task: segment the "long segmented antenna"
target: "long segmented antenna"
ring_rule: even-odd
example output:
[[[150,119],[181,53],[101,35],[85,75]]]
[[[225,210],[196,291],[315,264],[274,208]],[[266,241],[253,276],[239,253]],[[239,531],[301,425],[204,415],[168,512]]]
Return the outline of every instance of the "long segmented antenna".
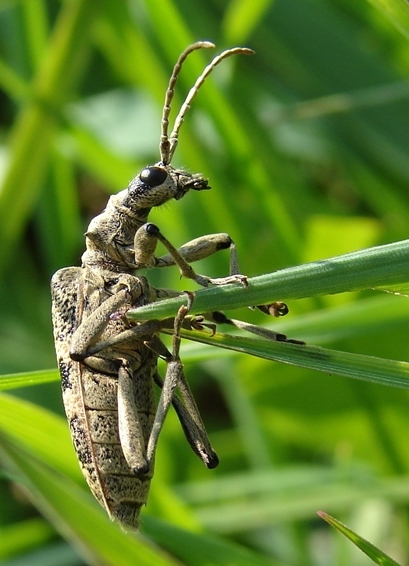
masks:
[[[164,165],[168,165],[171,161],[177,146],[179,132],[191,104],[196,95],[208,76],[217,65],[224,59],[232,55],[239,54],[254,54],[254,51],[248,48],[236,47],[224,51],[213,59],[206,67],[193,86],[190,90],[175,120],[173,129],[171,135],[168,136],[169,117],[171,109],[171,103],[173,99],[175,86],[183,64],[189,54],[198,49],[205,48],[213,48],[216,46],[210,42],[202,41],[190,45],[180,56],[173,70],[166,93],[162,116],[161,125],[160,151],[161,161]]]
[[[189,54],[198,49],[207,48],[212,48],[216,47],[213,43],[205,41],[201,41],[193,44],[188,47],[183,51],[174,67],[166,92],[162,115],[161,124],[160,153],[162,163],[166,164],[170,163],[170,151],[171,147],[168,135],[169,117],[171,110],[171,103],[173,99],[176,85],[183,64]]]

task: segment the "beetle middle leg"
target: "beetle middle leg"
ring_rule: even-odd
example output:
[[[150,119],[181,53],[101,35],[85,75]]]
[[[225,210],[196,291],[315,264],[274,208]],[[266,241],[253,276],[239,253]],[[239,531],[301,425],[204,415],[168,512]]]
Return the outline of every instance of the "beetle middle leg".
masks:
[[[164,358],[167,364],[166,374],[163,381],[157,373],[153,378],[162,390],[147,448],[147,459],[149,463],[153,460],[160,432],[170,405],[173,404],[187,439],[194,452],[199,456],[208,468],[215,468],[218,464],[218,458],[211,445],[204,425],[184,373],[183,365],[180,359],[179,354],[181,340],[180,330],[189,311],[194,296],[188,292],[188,305],[180,308],[174,320],[172,352],[169,352],[161,340],[156,336],[146,343],[155,353]],[[176,388],[180,394],[180,399],[175,393]]]

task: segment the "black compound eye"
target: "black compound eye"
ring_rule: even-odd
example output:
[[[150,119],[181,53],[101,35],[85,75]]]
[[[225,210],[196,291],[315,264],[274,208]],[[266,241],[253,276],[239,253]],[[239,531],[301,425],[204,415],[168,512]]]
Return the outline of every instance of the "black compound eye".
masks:
[[[142,182],[150,187],[155,187],[160,185],[166,180],[167,176],[167,171],[161,167],[157,167],[153,166],[154,167],[149,167],[142,170],[139,176]]]

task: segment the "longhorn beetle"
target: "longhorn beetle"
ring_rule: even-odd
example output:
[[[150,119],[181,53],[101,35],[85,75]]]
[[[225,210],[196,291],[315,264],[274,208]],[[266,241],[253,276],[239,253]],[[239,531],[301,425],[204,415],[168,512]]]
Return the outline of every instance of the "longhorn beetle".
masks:
[[[150,481],[153,475],[155,451],[160,431],[170,404],[174,406],[189,444],[209,469],[218,465],[218,458],[212,447],[184,374],[179,356],[180,338],[179,332],[182,325],[201,325],[202,317],[186,317],[193,295],[188,293],[188,305],[180,308],[174,320],[131,322],[126,319],[126,311],[166,297],[175,296],[180,292],[153,288],[145,277],[137,273],[144,268],[177,265],[184,276],[192,279],[202,286],[236,283],[246,284],[246,276],[239,275],[234,244],[228,234],[223,233],[204,236],[190,242],[176,250],[154,224],[147,222],[150,210],[172,199],[180,199],[190,190],[199,191],[209,189],[208,181],[201,175],[174,168],[171,163],[177,144],[180,127],[193,99],[209,74],[223,59],[235,54],[251,54],[253,50],[238,47],[224,51],[210,62],[188,94],[175,120],[173,131],[168,135],[169,116],[176,83],[184,61],[195,49],[215,47],[210,42],[196,42],[184,51],[175,65],[166,93],[161,124],[160,161],[143,169],[130,183],[128,188],[110,197],[105,210],[91,221],[86,232],[86,250],[82,257],[82,267],[70,267],[59,270],[52,278],[52,312],[56,352],[61,376],[64,405],[75,449],[84,475],[93,494],[109,515],[125,529],[137,529],[140,507],[146,503]],[[231,250],[230,276],[214,279],[195,273],[189,263],[227,248]],[[171,353],[159,338],[159,331],[172,324],[174,329]],[[285,314],[286,306],[280,302],[261,308],[277,315]],[[222,313],[216,313],[215,320],[230,323],[254,332],[253,326],[228,320]],[[157,357],[163,357],[168,365],[163,381],[157,370]],[[158,241],[162,242],[169,253],[161,258],[153,255]],[[154,401],[153,383],[162,389],[158,405]],[[269,338],[287,341],[285,336],[270,332]]]

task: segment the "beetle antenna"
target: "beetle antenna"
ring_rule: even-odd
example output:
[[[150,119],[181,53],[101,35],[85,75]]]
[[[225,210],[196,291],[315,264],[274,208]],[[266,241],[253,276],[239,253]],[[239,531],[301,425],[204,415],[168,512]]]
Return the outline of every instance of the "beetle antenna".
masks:
[[[167,153],[168,163],[171,161],[177,146],[179,133],[181,126],[193,100],[208,76],[219,63],[226,58],[236,54],[243,54],[247,55],[254,54],[254,51],[248,48],[236,47],[224,51],[213,59],[206,67],[200,76],[199,76],[194,85],[190,90],[175,120],[173,130],[169,138],[169,149]]]
[[[169,117],[171,110],[171,104],[174,96],[175,88],[182,66],[189,54],[198,49],[215,47],[213,43],[206,41],[200,41],[189,46],[180,56],[173,70],[166,93],[161,122],[160,153],[162,164],[166,165],[170,163],[177,147],[179,132],[184,120],[193,100],[208,76],[219,63],[224,59],[232,55],[239,54],[249,55],[255,52],[248,48],[238,47],[226,50],[217,56],[207,65],[190,90],[175,120],[172,133],[168,136],[169,121]]]
[[[174,67],[165,96],[165,100],[162,113],[161,126],[160,149],[161,162],[165,165],[171,162],[171,146],[168,135],[169,119],[171,108],[171,103],[173,99],[176,84],[183,64],[189,54],[198,49],[207,48],[213,48],[216,46],[212,43],[207,41],[199,41],[189,46],[183,51]],[[173,149],[172,154],[173,156],[174,151]]]

